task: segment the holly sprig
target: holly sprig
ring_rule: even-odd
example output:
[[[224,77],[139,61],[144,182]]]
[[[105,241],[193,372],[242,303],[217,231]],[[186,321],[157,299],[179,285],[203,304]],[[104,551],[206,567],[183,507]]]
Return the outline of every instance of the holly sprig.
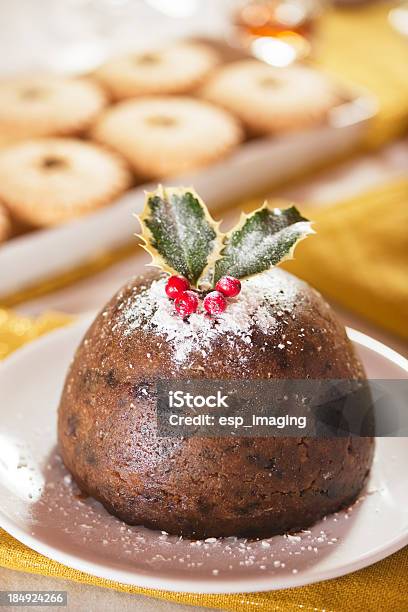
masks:
[[[299,242],[313,232],[310,222],[300,214],[295,205],[284,209],[272,207],[266,202],[262,207],[247,215],[243,214],[237,227],[223,237],[223,247],[220,254],[220,258],[215,262],[214,273],[214,283],[227,274],[240,279],[261,273],[282,262],[293,257],[294,249]]]
[[[179,274],[186,278],[192,286],[198,286],[218,258],[223,245],[218,223],[212,219],[204,203],[193,188],[166,188],[159,186],[157,190],[146,194],[145,208],[139,218],[142,229],[141,237],[143,241],[142,247],[153,257],[150,265],[157,266],[166,272]]]
[[[244,279],[263,272],[287,259],[292,258],[296,245],[303,239],[314,232],[309,221],[301,215],[295,206],[281,208],[268,203],[248,215],[242,215],[239,224],[225,235],[219,231],[219,224],[212,219],[204,203],[193,188],[164,188],[160,185],[156,191],[146,194],[145,208],[139,218],[142,229],[143,248],[152,255],[151,265],[158,266],[167,273],[183,275],[193,287],[214,286],[222,277],[231,276],[237,279]]]

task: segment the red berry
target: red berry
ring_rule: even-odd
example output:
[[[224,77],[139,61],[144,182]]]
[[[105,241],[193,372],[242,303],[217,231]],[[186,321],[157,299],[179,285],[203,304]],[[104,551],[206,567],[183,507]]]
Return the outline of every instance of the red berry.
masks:
[[[213,291],[208,293],[204,299],[203,304],[206,311],[210,314],[215,315],[220,314],[225,311],[226,307],[227,307],[227,303],[224,296],[218,291]]]
[[[224,295],[228,297],[234,297],[240,293],[241,289],[241,283],[238,279],[231,276],[224,276],[217,282],[216,286],[216,290],[220,292]]]
[[[165,289],[167,296],[171,299],[175,299],[183,292],[189,289],[189,283],[187,279],[182,276],[172,275],[168,280],[166,284]]]
[[[196,311],[198,307],[199,301],[197,294],[193,291],[188,290],[181,293],[176,297],[175,302],[175,309],[183,318],[188,316],[192,314]]]

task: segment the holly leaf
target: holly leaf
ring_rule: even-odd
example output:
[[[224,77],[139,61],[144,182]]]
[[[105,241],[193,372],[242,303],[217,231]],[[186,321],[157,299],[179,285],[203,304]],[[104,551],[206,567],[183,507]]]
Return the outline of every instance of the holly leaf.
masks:
[[[224,246],[221,252],[221,258],[216,261],[215,266],[214,281],[217,282],[223,275],[230,275],[240,279],[263,272],[285,260],[293,257],[294,250],[298,242],[314,232],[309,221],[300,215],[299,211],[293,206],[286,209],[272,208],[266,203],[262,207],[251,214],[243,216],[238,226],[224,237]]]
[[[218,228],[219,224],[212,219],[205,205],[193,188],[164,188],[160,185],[156,191],[146,194],[145,208],[139,218],[142,229],[141,237],[144,243],[143,248],[152,255],[151,265],[159,267],[163,270],[172,274],[180,274],[187,278],[191,284],[196,286],[207,273],[209,268],[214,266],[214,262],[219,256],[222,245],[222,237]]]

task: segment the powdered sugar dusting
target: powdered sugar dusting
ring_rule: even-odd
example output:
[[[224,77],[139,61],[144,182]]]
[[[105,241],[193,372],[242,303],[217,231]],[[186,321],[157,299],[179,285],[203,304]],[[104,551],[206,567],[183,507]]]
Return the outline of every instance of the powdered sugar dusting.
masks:
[[[229,299],[228,306],[225,312],[215,317],[208,316],[201,307],[185,321],[175,312],[174,304],[166,295],[165,290],[166,278],[153,281],[152,285],[130,300],[123,306],[122,319],[125,335],[131,335],[134,330],[142,329],[165,338],[172,350],[175,362],[182,364],[195,351],[209,351],[215,339],[224,334],[232,344],[238,339],[250,346],[253,330],[257,328],[265,333],[272,334],[278,325],[277,316],[281,310],[289,314],[292,310],[298,293],[298,282],[280,270],[275,269],[243,281],[241,293],[235,299]]]

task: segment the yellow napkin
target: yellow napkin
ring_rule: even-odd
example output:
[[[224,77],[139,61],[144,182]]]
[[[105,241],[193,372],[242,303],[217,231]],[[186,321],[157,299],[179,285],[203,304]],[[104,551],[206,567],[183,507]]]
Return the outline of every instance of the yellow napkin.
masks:
[[[133,593],[170,601],[175,603],[214,608],[230,611],[256,610],[285,611],[302,610],[306,611],[367,612],[406,612],[408,605],[407,592],[408,562],[408,548],[404,549],[378,563],[358,572],[337,579],[298,588],[271,592],[228,595],[206,595],[183,593],[176,593],[158,590],[138,588],[99,578],[71,569],[48,559],[24,546],[0,529],[0,565],[11,569],[75,581],[84,584],[110,588],[129,593]]]
[[[28,317],[20,316],[4,308],[0,308],[0,359],[4,358],[22,345],[36,338],[45,333],[62,326],[73,320],[72,316],[66,314],[49,312],[42,315],[35,319]]]
[[[308,209],[302,206],[302,212],[315,221],[314,226],[317,233],[303,242],[297,247],[295,259],[284,264],[285,268],[309,282],[326,296],[377,325],[408,340],[408,180],[402,180],[375,189],[358,196],[331,206]]]
[[[408,126],[408,39],[395,31],[388,20],[389,12],[397,2],[374,2],[369,5],[338,9],[333,8],[325,13],[321,21],[316,59],[321,66],[344,80],[366,88],[376,97],[379,104],[379,112],[372,124],[367,140],[368,146],[378,146],[404,133]]]

